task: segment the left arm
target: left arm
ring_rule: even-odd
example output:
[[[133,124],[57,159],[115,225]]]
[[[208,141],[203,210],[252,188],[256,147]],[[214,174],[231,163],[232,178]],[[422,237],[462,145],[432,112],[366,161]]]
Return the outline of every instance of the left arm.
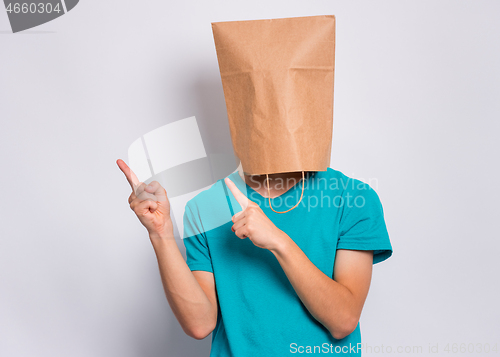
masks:
[[[235,214],[232,219],[233,223],[232,229],[236,236],[242,239],[248,238],[258,247],[270,250],[276,257],[297,294],[312,316],[327,328],[335,339],[341,339],[353,332],[357,325],[367,296],[371,280],[373,260],[373,251],[337,250],[334,268],[333,279],[319,270],[289,236],[274,225],[256,203],[250,200],[237,189],[233,182],[226,178],[225,182],[242,208],[242,211]]]
[[[278,247],[270,250],[276,257],[297,294],[312,316],[326,327],[335,339],[341,339],[353,332],[357,325],[367,296],[371,280],[373,257],[373,251],[337,250],[334,268],[334,274],[335,280],[326,275],[314,265],[290,237],[286,236]]]

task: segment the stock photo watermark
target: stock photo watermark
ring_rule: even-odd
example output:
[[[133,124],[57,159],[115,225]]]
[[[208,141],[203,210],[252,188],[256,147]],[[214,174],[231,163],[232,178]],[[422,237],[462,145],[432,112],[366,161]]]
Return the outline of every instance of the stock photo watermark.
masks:
[[[426,354],[456,355],[498,354],[498,343],[493,343],[481,342],[475,343],[471,342],[463,343],[450,342],[444,343],[429,343],[425,346],[420,344],[410,345],[372,345],[364,343],[351,344],[351,343],[341,346],[326,342],[320,345],[301,345],[297,343],[291,343],[289,346],[289,352],[295,354],[334,354],[338,355],[357,354],[361,353],[366,354],[377,354],[381,355],[394,354],[406,354],[410,355],[427,353]]]
[[[338,208],[344,207],[351,208],[355,207],[360,208],[364,207],[366,203],[366,199],[362,193],[365,191],[378,188],[378,179],[374,178],[370,178],[367,183],[363,181],[350,178],[341,178],[333,177],[328,179],[324,177],[316,178],[315,175],[304,181],[304,190],[311,189],[319,191],[319,197],[315,195],[306,197],[300,202],[299,206],[306,208],[308,212],[317,208],[333,207]],[[273,207],[279,208],[292,206],[295,202],[299,201],[302,187],[301,179],[280,177],[268,180],[274,182],[273,188],[277,190],[282,190],[296,185],[298,189],[294,195],[286,195],[284,199],[282,194],[274,199]],[[255,191],[249,193],[248,198],[261,206],[269,207],[269,200]],[[256,180],[250,175],[249,180],[255,184],[254,189],[267,188],[267,179],[263,182]],[[330,192],[342,192],[349,189],[360,194],[353,195],[349,192],[332,196]]]
[[[187,202],[203,191],[210,189],[220,177],[225,177],[239,170],[232,154],[208,154],[204,146],[196,117],[192,116],[166,124],[142,135],[131,143],[128,150],[129,166],[136,175],[137,188],[141,187],[140,192],[136,191],[136,195],[140,194],[145,186],[138,183],[150,183],[157,180],[166,191],[179,237],[183,236],[184,223],[183,218]],[[326,177],[315,172],[306,171],[303,181],[299,171],[286,176],[275,177],[271,174],[262,181],[262,175],[245,175],[245,180],[253,190],[247,189],[244,182],[239,181],[244,195],[262,207],[270,208],[269,199],[258,193],[266,190],[268,182],[274,191],[286,191],[285,194],[272,198],[272,206],[280,210],[289,208],[299,202],[298,207],[310,211],[320,208],[362,208],[368,204],[368,190],[377,190],[379,183],[378,178],[353,178],[345,176]],[[205,221],[204,231],[221,226],[232,219],[227,205],[217,206],[220,210],[219,216]],[[161,197],[150,196],[152,200],[162,201]],[[227,202],[225,196],[220,196],[222,202]],[[302,186],[304,184],[304,195],[301,200]],[[244,175],[244,166],[239,174]],[[238,175],[235,180],[244,179]]]
[[[78,4],[79,0],[58,0],[18,1],[4,0],[5,9],[7,13],[13,34],[14,33],[20,32],[46,23],[64,15],[71,10]]]

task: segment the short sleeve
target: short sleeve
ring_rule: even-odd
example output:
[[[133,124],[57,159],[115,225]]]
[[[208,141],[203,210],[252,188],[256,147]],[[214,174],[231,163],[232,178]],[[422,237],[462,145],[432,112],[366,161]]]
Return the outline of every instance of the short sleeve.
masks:
[[[213,272],[213,268],[205,233],[201,226],[199,215],[195,215],[188,204],[185,209],[183,220],[184,229],[183,242],[186,249],[186,262],[191,271],[199,270],[204,271]],[[199,212],[196,209],[195,212]]]
[[[351,178],[342,196],[342,213],[339,226],[339,235],[337,245],[337,249],[359,250],[374,250],[373,264],[381,262],[385,260],[391,256],[393,251],[384,219],[384,215],[382,205],[376,192],[367,184]]]

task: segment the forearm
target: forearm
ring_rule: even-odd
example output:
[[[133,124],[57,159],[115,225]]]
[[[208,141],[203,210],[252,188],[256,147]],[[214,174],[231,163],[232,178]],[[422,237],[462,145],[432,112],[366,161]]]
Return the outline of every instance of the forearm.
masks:
[[[345,287],[326,275],[314,265],[292,239],[288,237],[279,248],[271,250],[277,259],[297,294],[312,316],[325,326],[335,338],[342,338],[352,332],[356,326],[359,318],[355,312],[352,293]]]
[[[216,320],[216,311],[205,293],[189,268],[180,252],[174,237],[162,238],[150,236],[152,244],[158,260],[160,274],[167,300],[174,314],[185,332],[189,335],[193,337],[204,335],[204,331],[212,331]]]

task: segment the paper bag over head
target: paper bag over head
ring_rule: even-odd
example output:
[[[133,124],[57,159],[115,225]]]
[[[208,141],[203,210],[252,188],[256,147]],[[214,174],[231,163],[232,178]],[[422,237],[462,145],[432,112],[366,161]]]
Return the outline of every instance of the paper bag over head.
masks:
[[[252,175],[302,171],[326,171],[330,164],[333,123],[333,106],[335,43],[335,17],[331,15],[316,16],[244,21],[214,22],[212,27],[225,99],[233,146],[236,156],[240,159],[245,173]]]

